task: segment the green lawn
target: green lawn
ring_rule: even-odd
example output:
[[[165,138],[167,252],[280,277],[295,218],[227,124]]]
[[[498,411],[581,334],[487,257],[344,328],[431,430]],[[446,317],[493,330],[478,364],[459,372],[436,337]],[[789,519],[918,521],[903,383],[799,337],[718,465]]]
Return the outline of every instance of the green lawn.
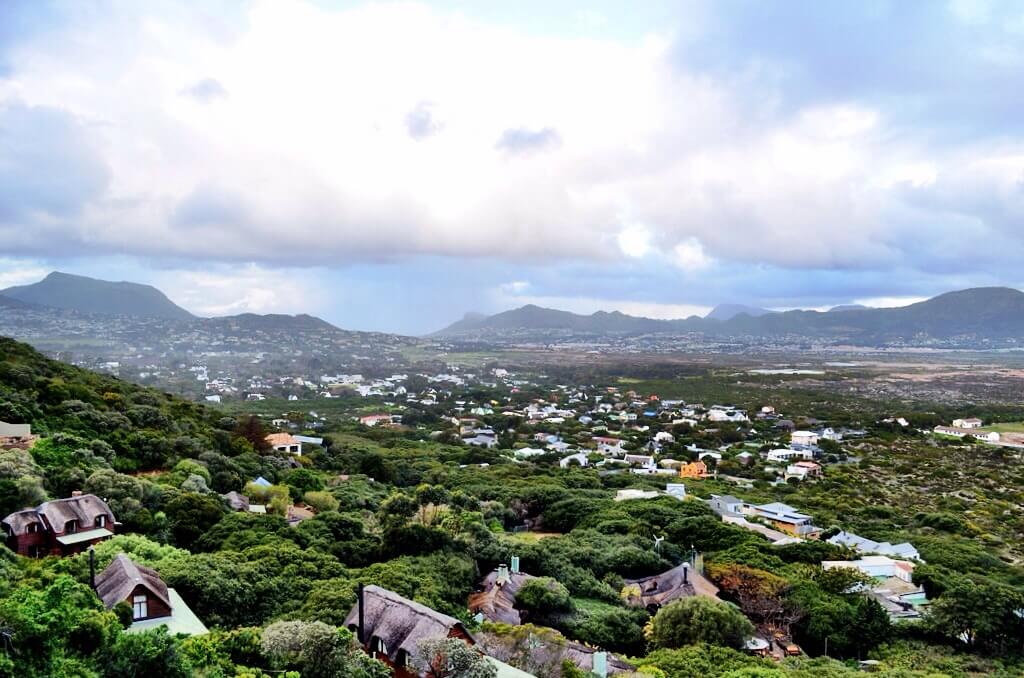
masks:
[[[983,427],[979,430],[983,432],[1015,433],[1024,433],[1024,422],[1006,422],[1002,423],[998,423]]]

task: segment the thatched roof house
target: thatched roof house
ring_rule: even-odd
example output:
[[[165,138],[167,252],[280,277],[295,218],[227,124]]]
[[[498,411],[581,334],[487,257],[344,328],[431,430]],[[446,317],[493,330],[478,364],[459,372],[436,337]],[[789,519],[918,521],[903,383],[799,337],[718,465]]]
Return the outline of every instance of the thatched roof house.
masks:
[[[480,592],[472,594],[469,600],[469,610],[474,613],[481,613],[487,621],[516,625],[523,624],[520,613],[515,607],[516,597],[520,588],[535,577],[525,573],[494,570],[483,580]]]
[[[662,607],[678,599],[699,595],[714,598],[718,597],[718,588],[709,580],[698,572],[687,562],[660,574],[644,578],[624,581],[628,604],[654,609]]]
[[[233,490],[221,495],[226,502],[231,510],[238,512],[246,512],[249,510],[250,502],[246,496],[236,491]]]
[[[172,606],[166,585],[155,571],[149,568],[135,563],[123,553],[117,555],[107,567],[96,578],[96,594],[108,609],[123,601],[133,605],[135,598],[144,597],[146,603],[144,615],[136,615],[133,619],[143,619],[170,615]],[[143,610],[142,606],[138,606],[138,610]]]
[[[13,513],[3,519],[2,524],[9,548],[19,554],[28,556],[67,555],[79,552],[89,545],[111,536],[115,528],[115,518],[105,501],[92,494],[80,494],[71,497],[45,502],[32,509],[27,509]]]
[[[369,585],[362,590],[361,598],[347,615],[344,625],[357,635],[372,656],[385,662],[396,669],[396,675],[416,675],[407,670],[417,653],[420,642],[430,639],[447,638],[459,638],[472,645],[476,641],[458,619],[436,611],[376,585]],[[362,604],[362,620],[360,620],[360,604]]]

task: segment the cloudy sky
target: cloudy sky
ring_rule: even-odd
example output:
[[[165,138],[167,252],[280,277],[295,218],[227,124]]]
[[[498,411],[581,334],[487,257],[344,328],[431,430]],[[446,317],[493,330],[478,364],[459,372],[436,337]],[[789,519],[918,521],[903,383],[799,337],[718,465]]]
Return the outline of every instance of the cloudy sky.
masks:
[[[348,328],[422,333],[436,329],[472,310],[492,313],[529,302],[583,312],[605,309],[665,318],[701,313],[718,302],[813,308],[853,302],[892,305],[967,286],[1024,284],[1024,4],[975,1],[656,2],[546,1],[343,2],[303,0],[205,3],[5,0],[0,4],[0,286],[35,281],[51,269],[153,283],[194,313],[312,312]]]

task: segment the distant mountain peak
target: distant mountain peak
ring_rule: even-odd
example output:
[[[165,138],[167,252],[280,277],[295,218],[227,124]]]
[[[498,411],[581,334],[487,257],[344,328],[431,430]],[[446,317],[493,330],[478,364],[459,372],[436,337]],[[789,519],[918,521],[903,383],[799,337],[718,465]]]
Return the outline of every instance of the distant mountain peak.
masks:
[[[841,305],[837,305],[827,310],[831,313],[836,312],[841,312],[865,310],[869,310],[871,307],[859,304],[845,304]]]
[[[705,317],[705,319],[728,321],[739,315],[744,314],[754,318],[769,314],[774,312],[767,309],[740,304],[727,304],[718,304]]]
[[[85,313],[105,315],[119,315],[187,320],[195,316],[173,303],[164,293],[152,286],[129,282],[114,282],[55,271],[39,282],[0,290],[0,295],[25,303]]]

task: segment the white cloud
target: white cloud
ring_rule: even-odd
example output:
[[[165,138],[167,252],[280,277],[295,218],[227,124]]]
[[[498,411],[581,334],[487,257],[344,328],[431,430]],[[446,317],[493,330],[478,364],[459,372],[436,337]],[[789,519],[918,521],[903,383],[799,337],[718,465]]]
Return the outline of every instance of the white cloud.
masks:
[[[53,270],[29,261],[6,258],[0,258],[0,290],[10,287],[38,282]]]
[[[702,270],[716,261],[736,260],[799,268],[878,268],[902,262],[934,229],[946,206],[909,200],[906,190],[938,185],[969,157],[978,168],[971,195],[990,191],[997,204],[1016,205],[1019,147],[969,147],[960,153],[944,152],[893,130],[883,111],[863,102],[788,107],[771,97],[751,98],[747,80],[710,76],[681,60],[667,29],[630,42],[590,37],[541,36],[415,3],[376,3],[332,10],[301,0],[252,2],[230,31],[210,29],[210,16],[182,11],[151,16],[149,3],[121,4],[76,17],[62,32],[27,38],[12,56],[12,77],[0,81],[0,110],[22,104],[62,110],[90,135],[88,145],[109,177],[83,193],[80,214],[51,214],[35,205],[0,212],[0,241],[22,253],[46,251],[62,241],[71,252],[101,252],[260,262],[269,267],[420,255],[612,260],[663,253],[685,270]],[[252,292],[246,304],[270,308],[279,302]],[[982,210],[965,196],[957,203],[975,214]],[[18,176],[31,176],[32,166],[13,167]]]
[[[291,269],[270,269],[254,265],[249,265],[225,270],[203,271],[162,271],[155,275],[153,283],[178,304],[199,316],[218,316],[245,313],[315,313],[323,301],[322,292],[308,272]]]
[[[505,283],[499,286],[499,291],[502,295],[513,296],[523,294],[530,287],[529,282],[525,281],[514,281]]]
[[[875,308],[890,308],[906,306],[926,300],[930,297],[914,296],[908,296],[906,297],[874,297],[854,300],[854,304],[862,305]]]
[[[676,265],[686,271],[695,272],[705,269],[712,265],[713,260],[705,254],[703,247],[700,241],[695,238],[691,237],[675,246],[672,251],[672,259]]]
[[[650,234],[648,230],[641,226],[633,225],[625,228],[618,234],[617,239],[618,246],[622,253],[631,258],[639,258],[647,254],[650,249]]]

